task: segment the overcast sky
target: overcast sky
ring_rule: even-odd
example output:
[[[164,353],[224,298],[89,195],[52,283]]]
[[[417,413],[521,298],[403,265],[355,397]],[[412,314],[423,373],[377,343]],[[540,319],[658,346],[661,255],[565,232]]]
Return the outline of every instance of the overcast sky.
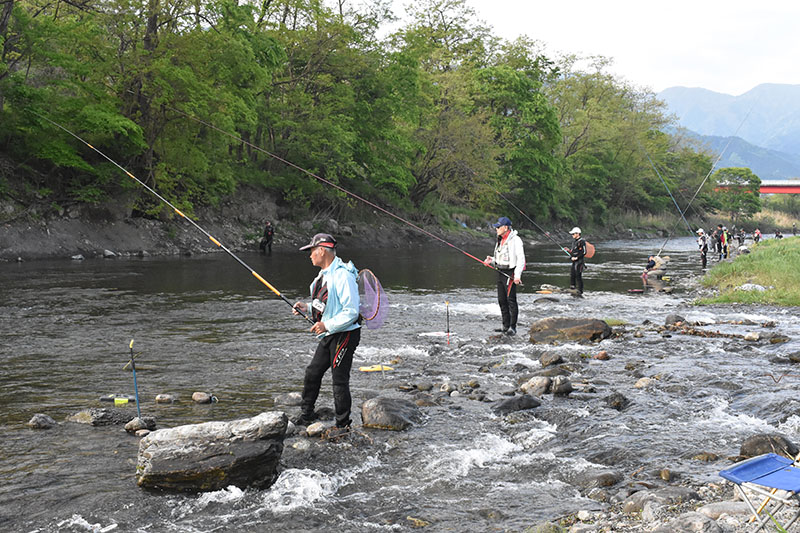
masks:
[[[739,95],[762,83],[800,84],[800,0],[672,0],[666,1],[626,0],[467,0],[483,20],[493,27],[496,35],[511,40],[522,34],[544,42],[550,55],[560,52],[606,56],[614,59],[613,72],[637,85],[651,88],[656,92],[672,86],[700,87],[732,95]],[[394,0],[396,14],[403,17],[407,0]]]

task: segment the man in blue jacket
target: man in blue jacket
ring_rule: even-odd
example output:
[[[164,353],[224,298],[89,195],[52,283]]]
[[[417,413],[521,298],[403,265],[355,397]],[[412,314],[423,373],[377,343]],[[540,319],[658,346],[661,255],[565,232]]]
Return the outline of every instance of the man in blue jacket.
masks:
[[[310,306],[301,301],[294,304],[295,314],[305,313],[310,309],[314,324],[310,329],[320,340],[313,357],[306,369],[302,395],[301,414],[292,421],[298,425],[307,425],[317,418],[314,408],[325,372],[331,368],[337,429],[346,431],[351,423],[351,397],[349,383],[353,355],[360,341],[359,308],[359,295],[357,281],[358,273],[352,262],[345,263],[336,255],[336,240],[329,234],[320,233],[313,236],[311,242],[299,250],[310,250],[310,258],[313,265],[320,268],[320,272],[311,284],[310,289],[312,301]]]

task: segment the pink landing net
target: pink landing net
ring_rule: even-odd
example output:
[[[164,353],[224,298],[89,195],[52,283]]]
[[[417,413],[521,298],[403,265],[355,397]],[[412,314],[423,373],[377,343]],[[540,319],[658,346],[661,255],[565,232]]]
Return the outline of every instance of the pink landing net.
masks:
[[[364,320],[364,325],[369,329],[377,329],[382,326],[389,309],[388,303],[388,299],[378,279],[373,272],[367,269],[364,269],[359,272],[358,283],[360,302],[360,313]]]

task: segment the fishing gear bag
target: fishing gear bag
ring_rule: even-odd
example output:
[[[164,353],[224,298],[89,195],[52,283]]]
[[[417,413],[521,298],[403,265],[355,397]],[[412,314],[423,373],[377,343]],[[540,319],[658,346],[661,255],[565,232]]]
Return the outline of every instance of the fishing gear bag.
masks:
[[[359,313],[360,313],[359,322],[364,324],[369,329],[377,329],[382,326],[388,311],[388,299],[384,290],[378,279],[372,271],[368,269],[362,269],[358,274],[357,280],[360,300]]]
[[[584,257],[587,258],[592,258],[595,254],[595,246],[587,241],[585,241],[585,252]]]

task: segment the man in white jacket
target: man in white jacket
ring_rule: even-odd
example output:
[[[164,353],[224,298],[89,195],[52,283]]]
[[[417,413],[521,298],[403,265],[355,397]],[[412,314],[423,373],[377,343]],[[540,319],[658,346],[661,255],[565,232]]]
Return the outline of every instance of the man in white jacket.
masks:
[[[522,240],[511,227],[512,223],[508,217],[500,217],[494,225],[498,237],[493,256],[487,256],[484,262],[487,266],[494,266],[498,271],[498,278],[497,283],[498,297],[502,318],[502,329],[497,330],[511,336],[516,334],[518,311],[516,292],[517,286],[521,284],[521,274],[525,267],[525,259]]]

